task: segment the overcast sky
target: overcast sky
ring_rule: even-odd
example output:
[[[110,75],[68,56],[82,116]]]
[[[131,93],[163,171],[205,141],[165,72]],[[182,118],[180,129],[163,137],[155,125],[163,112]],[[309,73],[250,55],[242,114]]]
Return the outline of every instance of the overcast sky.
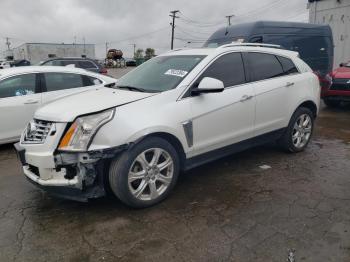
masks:
[[[1,15],[0,30],[0,51],[6,50],[5,37],[10,37],[11,47],[15,47],[25,42],[34,42],[73,43],[76,38],[76,43],[82,43],[84,36],[87,43],[92,43],[96,45],[96,57],[105,57],[105,42],[109,43],[110,48],[122,49],[127,56],[132,56],[133,44],[140,48],[152,47],[156,49],[156,53],[161,53],[169,49],[171,32],[169,10],[180,10],[179,17],[176,21],[175,38],[175,47],[198,46],[216,30],[227,23],[225,16],[234,14],[233,23],[261,20],[301,21],[306,22],[308,17],[307,0],[178,0],[174,1],[166,0],[63,0],[56,1],[38,0],[0,0]]]

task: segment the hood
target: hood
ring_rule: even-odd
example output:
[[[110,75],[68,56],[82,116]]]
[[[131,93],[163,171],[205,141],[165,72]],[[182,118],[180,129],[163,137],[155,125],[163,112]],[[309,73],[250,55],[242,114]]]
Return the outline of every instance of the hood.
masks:
[[[124,90],[120,90],[111,88],[97,88],[99,89],[94,89],[83,92],[59,99],[42,107],[36,111],[34,118],[42,120],[57,122],[71,122],[77,117],[81,115],[102,111],[106,109],[123,105],[129,103],[151,96],[155,95],[155,93],[150,93],[136,92]]]
[[[341,78],[350,79],[350,68],[348,67],[340,67],[333,71],[332,76],[334,78],[338,78],[343,79]]]

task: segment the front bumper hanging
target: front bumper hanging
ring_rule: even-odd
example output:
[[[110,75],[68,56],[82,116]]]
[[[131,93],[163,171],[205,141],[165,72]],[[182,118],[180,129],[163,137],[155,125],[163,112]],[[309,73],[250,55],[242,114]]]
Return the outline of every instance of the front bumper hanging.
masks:
[[[101,197],[106,195],[104,173],[107,160],[114,157],[119,153],[127,149],[127,145],[114,148],[83,153],[60,153],[54,156],[56,168],[43,168],[31,165],[26,159],[26,149],[19,144],[21,143],[17,143],[14,145],[17,152],[17,155],[23,167],[23,171],[25,176],[31,183],[53,195],[63,198],[86,202],[88,199]]]

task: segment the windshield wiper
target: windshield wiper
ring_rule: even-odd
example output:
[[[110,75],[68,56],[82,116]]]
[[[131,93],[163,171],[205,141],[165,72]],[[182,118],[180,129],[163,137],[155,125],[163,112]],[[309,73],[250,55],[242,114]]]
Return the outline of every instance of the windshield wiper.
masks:
[[[117,88],[122,89],[127,89],[131,91],[146,92],[148,92],[148,90],[144,90],[146,89],[131,86],[123,85],[118,85]]]

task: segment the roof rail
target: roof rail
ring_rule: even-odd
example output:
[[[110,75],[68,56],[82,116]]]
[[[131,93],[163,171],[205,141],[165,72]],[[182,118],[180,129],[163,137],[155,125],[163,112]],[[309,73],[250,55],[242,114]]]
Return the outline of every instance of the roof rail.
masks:
[[[186,49],[189,49],[187,48],[178,48],[174,49],[167,51],[167,53],[178,51]]]
[[[275,48],[284,49],[279,45],[272,44],[256,43],[246,43],[236,42],[232,42],[232,43],[220,46],[217,48],[222,48],[238,46],[247,46],[258,47],[262,47]]]

